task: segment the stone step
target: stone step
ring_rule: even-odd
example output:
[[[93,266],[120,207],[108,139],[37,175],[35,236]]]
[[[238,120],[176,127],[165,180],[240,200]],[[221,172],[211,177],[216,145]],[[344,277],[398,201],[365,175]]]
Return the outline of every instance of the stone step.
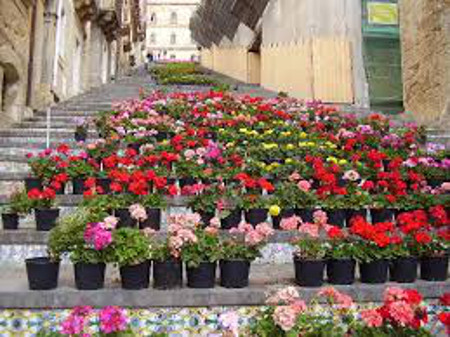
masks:
[[[4,137],[0,138],[0,148],[19,147],[23,147],[25,146],[30,149],[46,149],[46,137],[31,137],[25,136],[23,137]],[[51,135],[50,142],[50,148],[55,148],[62,143],[66,143],[73,148],[78,148],[77,143],[73,138],[65,138]],[[87,143],[93,143],[96,139],[87,139]]]
[[[0,137],[46,137],[47,133],[47,128],[11,128],[6,130],[0,130]],[[75,130],[74,128],[70,129],[67,128],[63,129],[58,128],[56,129],[50,129],[50,137],[53,138],[73,138]],[[88,138],[98,138],[98,133],[93,130],[88,130]]]
[[[0,278],[0,308],[40,309],[38,308],[55,309],[84,305],[96,307],[102,307],[113,305],[131,308],[182,307],[212,307],[235,306],[257,306],[264,305],[268,294],[283,286],[294,285],[294,272],[292,264],[280,265],[275,266],[271,264],[252,266],[250,278],[250,287],[242,289],[227,289],[217,286],[213,289],[195,289],[183,288],[169,291],[149,289],[136,291],[124,290],[120,288],[119,275],[116,268],[108,265],[105,288],[94,291],[80,291],[75,289],[74,284],[73,267],[69,264],[62,264],[59,279],[59,286],[56,290],[44,291],[29,291],[28,287],[24,265],[3,266]],[[371,285],[358,283],[350,286],[335,286],[337,290],[344,292],[360,303],[371,302],[382,302],[385,289],[392,286],[400,286],[396,284]],[[425,299],[429,300],[438,298],[450,290],[450,282],[429,282],[419,281],[411,285],[401,285],[400,287],[410,289],[415,288],[422,293]],[[316,295],[318,289],[312,288],[297,288],[303,300],[309,300]]]

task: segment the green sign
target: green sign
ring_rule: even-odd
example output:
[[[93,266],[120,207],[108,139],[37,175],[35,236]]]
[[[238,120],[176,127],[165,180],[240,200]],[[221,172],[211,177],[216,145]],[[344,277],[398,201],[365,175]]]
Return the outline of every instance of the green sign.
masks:
[[[396,3],[376,2],[368,2],[367,7],[368,5],[368,23],[378,25],[399,25],[399,19],[398,6]]]

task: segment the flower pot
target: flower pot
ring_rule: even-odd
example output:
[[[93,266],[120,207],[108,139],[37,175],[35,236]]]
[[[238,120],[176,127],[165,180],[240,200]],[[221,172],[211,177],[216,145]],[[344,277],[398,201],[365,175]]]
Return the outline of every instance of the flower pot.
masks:
[[[391,209],[371,209],[370,211],[372,223],[392,222],[394,217],[394,211]]]
[[[27,193],[33,189],[35,189],[42,190],[43,186],[43,182],[42,179],[38,178],[30,177],[29,178],[25,178],[25,188]]]
[[[345,225],[347,214],[347,210],[345,209],[330,209],[328,210],[323,210],[327,213],[328,219],[328,224],[343,228],[345,227]]]
[[[135,290],[144,289],[149,287],[150,273],[150,269],[151,263],[149,260],[144,262],[137,265],[129,266],[124,266],[120,267],[120,271],[122,288],[125,289]]]
[[[39,209],[35,209],[35,215],[36,229],[39,231],[50,231],[55,225],[60,213],[60,209],[43,209],[37,208]]]
[[[187,284],[189,288],[199,288],[203,289],[208,288],[214,288],[215,284],[216,272],[216,263],[203,262],[197,267],[193,268],[187,267]]]
[[[140,153],[140,149],[142,145],[143,144],[136,143],[132,143],[127,145],[128,148],[134,150],[138,154]]]
[[[220,277],[221,275],[220,284],[221,286],[227,288],[246,288],[249,284],[250,262],[246,260],[221,260],[220,263]]]
[[[440,256],[436,257],[425,257],[421,258],[420,263],[420,275],[421,279],[428,281],[446,281],[448,277],[448,271],[449,263],[448,256]]]
[[[431,188],[436,189],[434,188],[439,188],[445,181],[444,179],[430,178],[432,179],[427,179],[427,183]]]
[[[199,211],[197,213],[200,215],[202,223],[203,223],[204,227],[208,227],[210,223],[210,222],[215,216],[215,214],[213,213],[211,213]]]
[[[371,262],[366,263],[362,263],[359,265],[360,271],[361,282],[369,284],[382,284],[387,282],[389,265],[388,261],[384,259],[380,260],[376,260]]]
[[[105,195],[111,193],[110,183],[111,185],[111,179],[107,178],[97,178],[96,181],[97,186],[101,188],[102,189],[102,193],[98,193],[101,194]]]
[[[327,262],[327,272],[328,282],[332,284],[339,285],[349,285],[355,283],[355,273],[356,261],[352,259],[332,259]]]
[[[273,228],[276,229],[280,229],[280,225],[282,220],[293,216],[296,214],[296,210],[294,209],[283,209],[279,212],[281,213],[277,216],[273,216],[272,219]]]
[[[182,262],[175,260],[170,260],[166,261],[153,261],[153,276],[154,280],[153,287],[156,289],[168,289],[181,288],[183,281],[182,277],[183,273]]]
[[[74,138],[76,142],[85,142],[87,138],[87,132],[85,131],[75,131],[74,134]]]
[[[254,226],[267,221],[268,210],[266,209],[257,208],[253,209],[250,209],[246,211],[245,212],[245,221]]]
[[[319,287],[323,285],[325,262],[324,260],[305,260],[294,258],[295,276],[296,283],[301,286],[308,287]]]
[[[147,218],[145,221],[140,223],[139,225],[139,229],[150,228],[154,230],[160,230],[161,224],[161,209],[155,208],[146,208]]]
[[[402,283],[413,283],[417,280],[418,259],[415,257],[401,257],[393,260],[390,266],[390,280],[395,282]]]
[[[106,264],[102,263],[95,264],[83,263],[76,263],[74,266],[75,283],[78,290],[93,290],[102,289],[104,286]]]
[[[351,218],[352,219],[357,216],[360,216],[364,218],[365,220],[367,217],[367,209],[348,209],[346,213],[346,221],[347,227],[350,227]]]
[[[2,215],[3,229],[6,230],[17,230],[19,225],[19,215],[15,213],[3,213]]]
[[[196,184],[197,182],[195,178],[191,177],[184,177],[179,179],[179,186],[181,189],[187,186],[191,186]]]
[[[155,137],[158,142],[168,139],[169,136],[167,132],[158,132],[158,133]]]
[[[313,221],[313,216],[314,210],[312,209],[296,209],[296,213],[302,220],[304,222],[312,223]]]
[[[48,290],[57,288],[58,283],[59,267],[59,262],[52,261],[47,257],[38,257],[34,258],[30,258],[25,260],[28,280],[30,290]]]
[[[84,178],[73,178],[72,181],[72,188],[73,186],[72,193],[75,195],[81,195],[83,194],[85,190],[84,181],[85,181]]]
[[[133,219],[131,216],[129,209],[125,208],[120,208],[122,209],[116,209],[115,211],[115,215],[118,219],[117,228],[125,228],[123,227],[132,228],[136,228],[137,226],[137,220]]]
[[[224,230],[228,230],[232,228],[237,228],[240,223],[242,219],[242,210],[240,209],[233,209],[228,216],[223,219],[221,219],[221,228]]]

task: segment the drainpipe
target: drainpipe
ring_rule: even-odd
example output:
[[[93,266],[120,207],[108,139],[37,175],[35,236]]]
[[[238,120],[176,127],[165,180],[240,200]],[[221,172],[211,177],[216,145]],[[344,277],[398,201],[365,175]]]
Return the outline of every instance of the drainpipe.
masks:
[[[30,106],[31,104],[33,85],[34,56],[35,42],[35,36],[37,17],[37,0],[33,1],[32,9],[30,37],[29,50],[28,70],[28,75],[26,99],[26,106]]]
[[[57,25],[56,30],[57,28],[55,40],[56,41],[55,45],[55,54],[53,67],[53,71],[52,88],[56,88],[57,84],[58,66],[58,62],[60,50],[60,45],[62,24],[61,19],[62,18],[63,2],[62,0],[57,0]]]

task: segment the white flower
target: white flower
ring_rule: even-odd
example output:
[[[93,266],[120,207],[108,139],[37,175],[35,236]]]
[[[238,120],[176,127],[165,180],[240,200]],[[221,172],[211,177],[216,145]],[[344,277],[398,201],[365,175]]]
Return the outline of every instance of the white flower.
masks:
[[[142,205],[138,204],[134,204],[129,207],[129,211],[131,215],[132,218],[140,222],[145,221],[147,218],[147,214],[145,209]]]

